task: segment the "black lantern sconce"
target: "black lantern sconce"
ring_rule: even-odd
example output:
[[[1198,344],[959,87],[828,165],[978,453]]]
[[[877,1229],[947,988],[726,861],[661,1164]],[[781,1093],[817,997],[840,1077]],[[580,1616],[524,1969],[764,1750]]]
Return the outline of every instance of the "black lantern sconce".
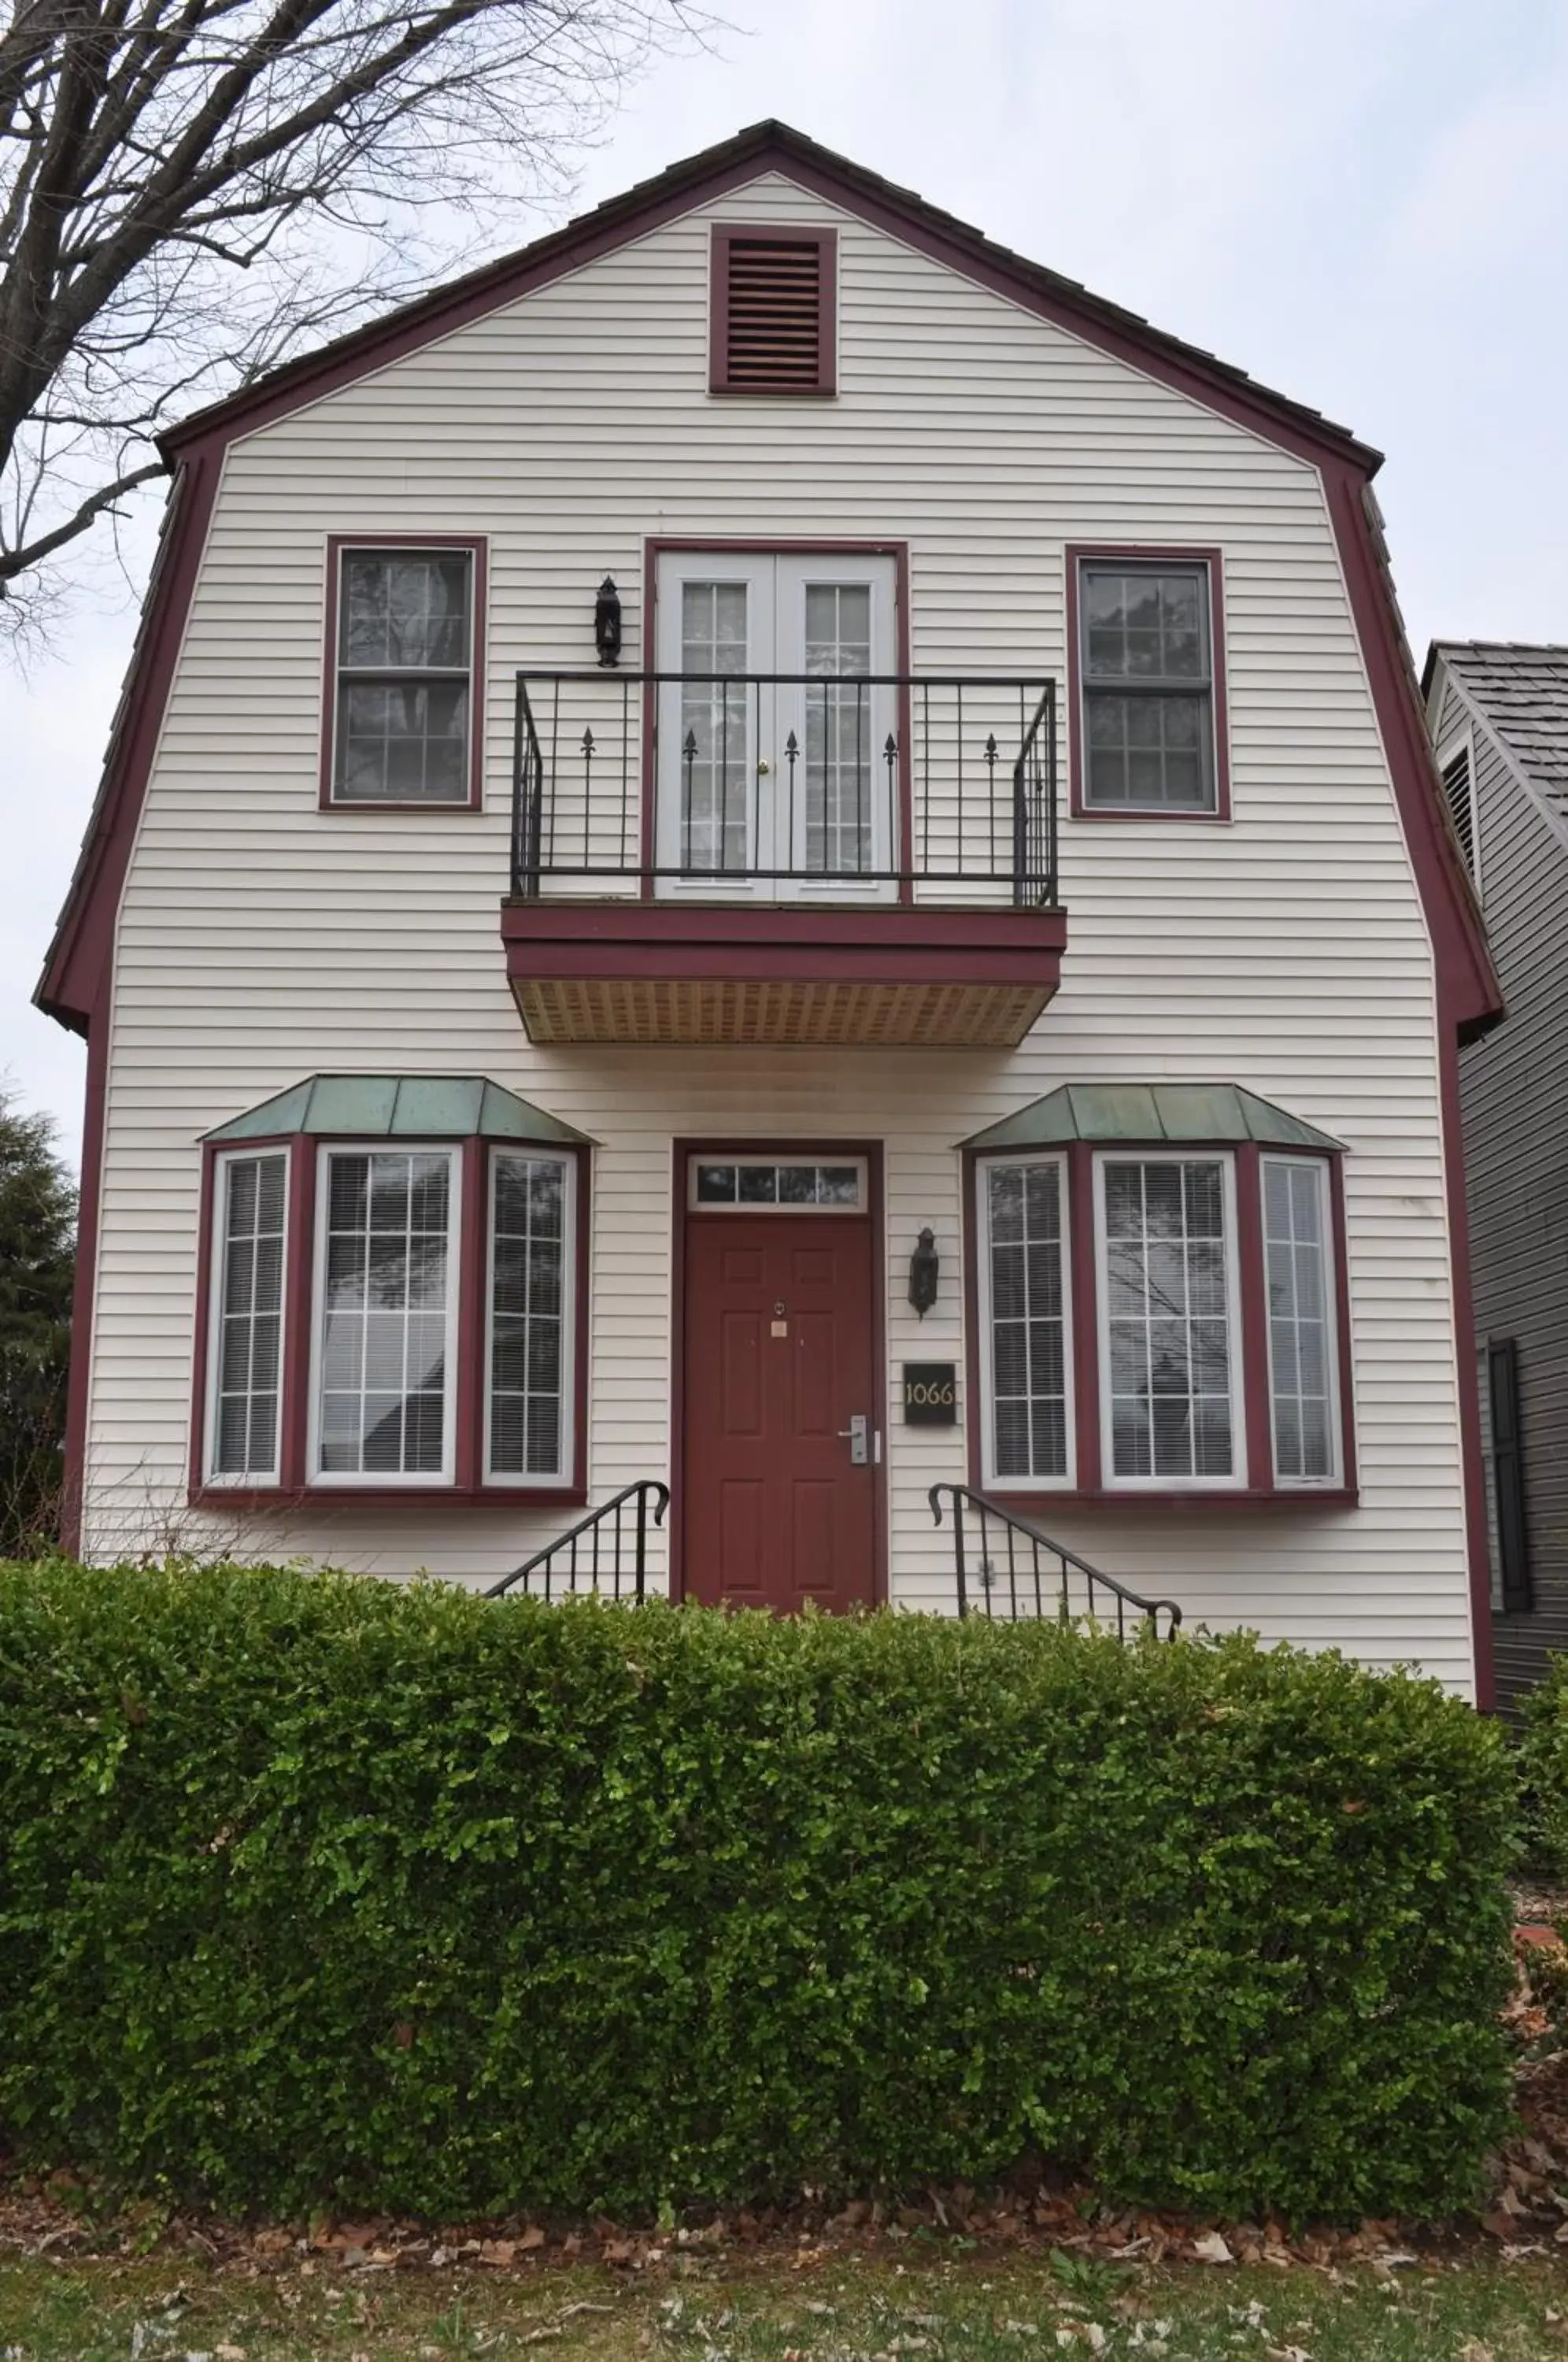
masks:
[[[922,1319],[937,1301],[940,1260],[935,1248],[933,1231],[927,1227],[922,1229],[910,1260],[909,1299]]]
[[[594,607],[594,633],[600,666],[609,668],[618,665],[622,647],[622,607],[617,587],[613,578],[607,575],[599,588]]]

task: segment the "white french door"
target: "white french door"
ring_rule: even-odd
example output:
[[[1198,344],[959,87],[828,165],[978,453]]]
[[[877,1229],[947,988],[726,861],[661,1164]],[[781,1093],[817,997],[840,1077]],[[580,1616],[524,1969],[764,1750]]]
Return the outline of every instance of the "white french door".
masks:
[[[665,683],[658,694],[655,843],[660,894],[732,899],[879,900],[897,894],[896,766],[886,751],[898,728],[897,691],[869,677],[892,673],[896,662],[895,574],[889,557],[673,552],[660,555],[655,659],[659,672],[685,676]]]

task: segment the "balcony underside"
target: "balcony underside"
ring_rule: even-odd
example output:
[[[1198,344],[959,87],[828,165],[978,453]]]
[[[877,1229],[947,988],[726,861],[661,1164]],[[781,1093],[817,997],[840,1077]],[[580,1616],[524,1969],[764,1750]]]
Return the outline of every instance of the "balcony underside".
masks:
[[[1057,988],[1066,935],[1065,911],[977,906],[936,908],[904,904],[721,906],[567,898],[502,903],[502,929],[512,989],[530,1039],[536,1043],[755,1043],[802,1046],[1010,1047],[1020,1043]]]

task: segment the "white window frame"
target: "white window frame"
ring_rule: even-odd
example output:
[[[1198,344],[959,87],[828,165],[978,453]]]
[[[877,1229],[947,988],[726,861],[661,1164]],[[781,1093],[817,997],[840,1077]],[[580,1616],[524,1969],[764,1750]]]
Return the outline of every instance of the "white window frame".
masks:
[[[1273,1486],[1275,1491],[1300,1494],[1340,1490],[1344,1483],[1343,1436],[1339,1343],[1340,1290],[1339,1247],[1330,1173],[1326,1158],[1263,1152],[1258,1160],[1259,1228],[1264,1297],[1263,1314],[1266,1333],[1268,1396]],[[1272,1164],[1313,1170],[1317,1176],[1325,1290],[1326,1357],[1331,1464],[1329,1473],[1316,1477],[1286,1476],[1280,1471],[1274,1363],[1272,1307],[1268,1294],[1267,1169]]]
[[[1198,1149],[1158,1143],[1142,1147],[1095,1150],[1093,1164],[1094,1239],[1099,1406],[1102,1491],[1130,1494],[1245,1492],[1248,1485],[1248,1441],[1246,1429],[1236,1162],[1232,1152],[1221,1148]],[[1230,1475],[1151,1473],[1146,1476],[1121,1475],[1115,1473],[1111,1406],[1108,1250],[1105,1175],[1110,1164],[1145,1165],[1152,1163],[1220,1165],[1226,1230],[1226,1298],[1228,1327],[1228,1369],[1233,1467]]]
[[[219,1152],[214,1159],[210,1226],[206,1357],[204,1413],[203,1483],[205,1486],[241,1491],[275,1487],[281,1483],[282,1439],[287,1405],[288,1270],[293,1209],[292,1199],[293,1159],[286,1142],[239,1144]],[[281,1155],[284,1169],[282,1271],[280,1298],[278,1407],[273,1461],[270,1471],[219,1472],[215,1467],[225,1308],[229,1174],[235,1163]]]
[[[979,1328],[982,1486],[1010,1495],[1070,1493],[1077,1490],[1077,1406],[1070,1175],[1068,1159],[1062,1151],[1023,1152],[976,1159],[977,1297]],[[1066,1448],[1066,1473],[1055,1477],[999,1473],[996,1465],[991,1247],[988,1173],[992,1168],[1053,1165],[1058,1172],[1060,1191]]]
[[[1462,753],[1465,756],[1473,863],[1470,874],[1478,903],[1484,901],[1482,834],[1480,822],[1475,739],[1474,729],[1467,723],[1449,734],[1434,751],[1438,773],[1445,805],[1448,794],[1442,775]]]
[[[730,1153],[721,1149],[691,1153],[688,1159],[687,1204],[688,1211],[706,1216],[864,1217],[869,1210],[867,1159],[864,1155],[843,1154],[808,1147],[800,1152]],[[857,1195],[854,1205],[700,1200],[697,1194],[699,1168],[709,1166],[775,1168],[793,1164],[822,1166],[855,1167],[857,1176]]]
[[[313,1491],[347,1493],[393,1490],[425,1490],[454,1485],[456,1472],[458,1368],[462,1275],[461,1243],[465,1146],[449,1140],[377,1139],[321,1142],[316,1153],[305,1484]],[[449,1164],[447,1242],[448,1283],[446,1321],[443,1451],[441,1471],[370,1472],[323,1471],[319,1468],[321,1435],[321,1383],[326,1319],[325,1286],[330,1223],[329,1175],[334,1155],[374,1156],[379,1153],[445,1156]]]
[[[495,1142],[489,1148],[485,1187],[484,1295],[481,1373],[482,1409],[481,1485],[491,1488],[562,1490],[571,1487],[575,1466],[578,1344],[578,1213],[579,1169],[577,1153],[523,1142]],[[491,1456],[496,1176],[500,1159],[510,1154],[533,1164],[556,1163],[562,1170],[561,1413],[558,1472],[549,1474],[524,1470],[494,1470]]]

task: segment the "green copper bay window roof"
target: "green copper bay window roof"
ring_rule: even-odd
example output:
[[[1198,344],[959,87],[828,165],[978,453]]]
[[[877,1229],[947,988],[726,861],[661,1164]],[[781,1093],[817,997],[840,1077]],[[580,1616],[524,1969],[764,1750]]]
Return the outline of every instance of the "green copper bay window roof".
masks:
[[[1344,1144],[1242,1087],[1226,1083],[1113,1083],[1066,1084],[961,1143],[969,1149],[999,1150],[1082,1142],[1106,1145],[1117,1143],[1251,1142],[1275,1147],[1340,1152]]]
[[[403,1076],[319,1075],[308,1077],[204,1136],[217,1142],[303,1134],[361,1137],[459,1138],[466,1137],[580,1143],[588,1137],[483,1076]]]

